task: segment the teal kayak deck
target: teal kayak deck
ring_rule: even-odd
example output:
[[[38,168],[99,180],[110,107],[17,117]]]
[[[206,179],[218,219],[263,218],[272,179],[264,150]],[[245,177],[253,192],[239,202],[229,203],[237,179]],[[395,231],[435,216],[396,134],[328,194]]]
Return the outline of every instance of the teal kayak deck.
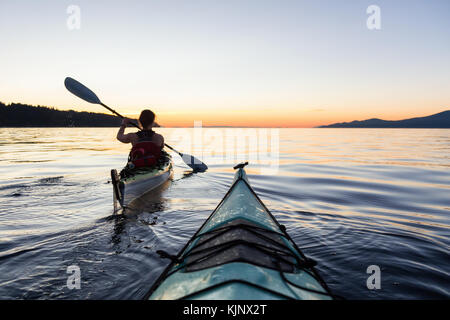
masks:
[[[232,186],[219,205],[196,233],[167,268],[149,291],[145,298],[169,300],[181,299],[260,300],[282,299],[329,300],[332,296],[325,284],[313,267],[313,261],[305,257],[285,231],[284,227],[280,225],[258,197],[250,186],[243,168],[239,168]]]
[[[190,299],[225,300],[259,300],[288,299],[305,300],[330,299],[330,297],[298,289],[284,282],[280,275],[279,271],[269,269],[244,263],[236,262],[226,264],[206,270],[191,272],[178,272],[174,273],[166,279],[163,286],[161,286],[152,294],[151,299],[162,300],[174,300],[182,298]],[[291,274],[284,274],[287,278],[297,284],[302,285],[314,290],[322,291],[326,295],[327,293],[311,275],[304,271],[299,270],[298,272]]]

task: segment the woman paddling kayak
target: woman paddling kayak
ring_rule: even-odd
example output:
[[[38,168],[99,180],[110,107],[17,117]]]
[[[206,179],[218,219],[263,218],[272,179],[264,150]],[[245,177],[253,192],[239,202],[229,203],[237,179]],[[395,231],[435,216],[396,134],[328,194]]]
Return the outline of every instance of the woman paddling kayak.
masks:
[[[131,165],[135,170],[127,170],[132,168],[128,165],[122,170],[120,176],[115,169],[111,169],[111,175],[114,193],[114,204],[118,201],[123,208],[132,200],[149,191],[159,186],[169,179],[172,173],[172,163],[170,155],[165,152],[161,149],[165,146],[179,155],[185,163],[196,172],[204,172],[208,169],[207,165],[195,157],[191,155],[179,152],[172,147],[164,143],[164,138],[160,135],[153,132],[152,128],[154,124],[155,117],[154,113],[149,110],[144,110],[139,117],[140,127],[129,120],[124,120],[119,131],[116,138],[123,143],[132,143],[133,147],[130,156],[134,155],[140,157],[140,159],[132,159]],[[66,77],[64,83],[67,89],[76,96],[90,103],[101,105],[119,117],[124,119],[123,116],[100,101],[96,94],[84,85],[72,78]],[[143,131],[135,133],[123,134],[128,123],[130,123]],[[147,153],[144,143],[149,147],[148,158],[142,155]],[[142,144],[143,148],[138,148],[138,144]],[[140,165],[143,165],[142,170],[139,170]],[[152,167],[145,167],[152,163]],[[139,164],[136,160],[141,160]]]
[[[117,139],[123,143],[131,143],[132,145],[127,164],[119,175],[114,168],[111,173],[114,191],[114,198],[119,202],[122,207],[126,207],[130,202],[148,192],[158,187],[170,178],[172,171],[172,164],[170,155],[163,150],[164,144],[164,137],[151,129],[155,124],[155,114],[150,110],[143,110],[140,115],[139,122],[142,129],[138,132],[125,134],[124,132],[127,125],[132,123],[130,119],[124,118],[117,134]]]

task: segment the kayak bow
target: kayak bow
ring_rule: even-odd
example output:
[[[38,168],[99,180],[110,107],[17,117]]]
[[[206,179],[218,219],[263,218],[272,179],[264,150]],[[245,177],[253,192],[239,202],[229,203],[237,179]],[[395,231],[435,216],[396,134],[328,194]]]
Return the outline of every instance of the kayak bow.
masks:
[[[245,163],[235,167],[237,171],[232,185],[225,196],[203,225],[189,241],[176,257],[162,251],[157,252],[163,257],[173,260],[146,294],[145,299],[167,300],[182,299],[217,300],[258,300],[281,299],[332,299],[333,297],[325,283],[314,268],[315,262],[305,257],[287,233],[284,226],[280,225],[253,190],[250,185],[244,169]]]

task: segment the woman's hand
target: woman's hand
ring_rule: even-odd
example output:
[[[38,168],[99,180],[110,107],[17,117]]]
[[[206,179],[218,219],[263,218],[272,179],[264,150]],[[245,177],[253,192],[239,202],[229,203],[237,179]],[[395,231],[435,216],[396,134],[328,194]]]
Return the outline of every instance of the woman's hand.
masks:
[[[127,118],[123,118],[122,121],[121,127],[122,126],[126,127],[131,121],[131,120]]]

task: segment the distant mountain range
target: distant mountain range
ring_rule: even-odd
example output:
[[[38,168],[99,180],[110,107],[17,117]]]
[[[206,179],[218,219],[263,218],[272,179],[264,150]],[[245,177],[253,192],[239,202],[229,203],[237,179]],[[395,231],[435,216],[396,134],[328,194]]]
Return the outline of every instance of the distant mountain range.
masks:
[[[63,111],[52,108],[40,106],[33,106],[24,104],[14,103],[7,105],[0,102],[0,127],[118,127],[121,123],[121,119],[115,116],[101,113],[79,112],[71,110],[67,111]]]
[[[420,117],[402,120],[395,121],[385,120],[375,118],[362,121],[357,121],[338,123],[333,124],[329,125],[320,126],[319,128],[450,128],[450,109],[436,114],[424,117]]]

